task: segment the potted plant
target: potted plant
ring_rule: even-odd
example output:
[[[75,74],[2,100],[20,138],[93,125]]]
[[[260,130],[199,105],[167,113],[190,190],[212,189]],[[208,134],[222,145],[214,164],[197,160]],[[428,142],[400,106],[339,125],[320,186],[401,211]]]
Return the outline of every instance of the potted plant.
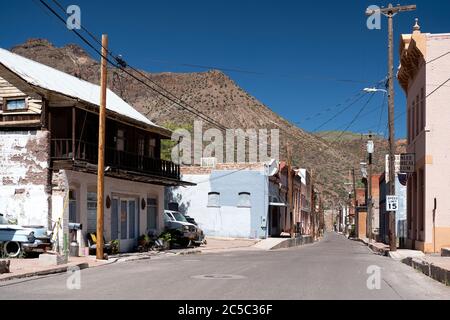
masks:
[[[120,253],[120,241],[118,240],[115,240],[111,241],[111,253],[112,255],[116,255]]]
[[[140,251],[148,251],[150,247],[151,243],[151,238],[147,235],[143,235],[139,237],[138,241],[138,245],[140,249]]]
[[[172,236],[170,232],[165,232],[159,236],[158,239],[159,240],[163,243],[163,250],[169,250],[171,246]]]

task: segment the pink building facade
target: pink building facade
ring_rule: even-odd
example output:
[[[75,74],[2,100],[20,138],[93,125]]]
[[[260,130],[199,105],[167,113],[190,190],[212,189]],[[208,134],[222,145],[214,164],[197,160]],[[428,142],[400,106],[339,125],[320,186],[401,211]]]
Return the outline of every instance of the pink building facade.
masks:
[[[440,252],[441,248],[450,246],[450,98],[450,34],[430,34],[422,33],[417,22],[411,35],[402,35],[400,51],[401,64],[398,74],[398,79],[407,96],[408,147],[406,152],[415,154],[415,173],[409,175],[407,190],[407,228],[408,232],[407,247],[429,253]]]

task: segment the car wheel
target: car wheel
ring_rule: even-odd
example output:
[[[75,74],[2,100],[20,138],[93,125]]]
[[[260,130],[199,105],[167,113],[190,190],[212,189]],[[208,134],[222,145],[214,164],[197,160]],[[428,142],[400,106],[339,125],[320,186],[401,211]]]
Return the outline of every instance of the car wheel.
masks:
[[[180,245],[185,248],[189,248],[192,244],[192,241],[188,239],[183,239],[180,241]]]
[[[4,254],[9,258],[16,258],[20,255],[22,250],[21,245],[19,242],[9,241],[4,244]]]

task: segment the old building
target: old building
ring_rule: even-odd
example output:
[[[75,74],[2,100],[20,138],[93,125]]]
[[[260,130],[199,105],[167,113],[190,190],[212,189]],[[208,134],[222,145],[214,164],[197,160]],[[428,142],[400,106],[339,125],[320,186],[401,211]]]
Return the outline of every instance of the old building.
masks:
[[[195,219],[206,235],[220,237],[245,238],[265,238],[273,234],[279,234],[286,215],[288,205],[284,194],[277,188],[269,182],[270,178],[278,173],[278,162],[274,161],[270,163],[243,163],[219,164],[209,167],[193,166],[181,168],[182,179],[196,184],[196,186],[188,188],[172,188],[169,202],[176,202],[181,212]]]
[[[313,230],[312,229],[312,205],[313,189],[310,172],[305,169],[301,169],[297,172],[301,179],[301,195],[300,208],[301,214],[300,218],[301,224],[301,235],[311,235]]]
[[[417,22],[412,34],[401,35],[400,55],[401,64],[398,74],[398,79],[407,97],[407,105],[408,143],[407,152],[415,155],[415,172],[409,175],[407,190],[407,208],[408,234],[407,245],[411,248],[428,252],[439,252],[441,248],[450,245],[450,199],[448,195],[450,188],[450,171],[448,167],[450,152],[450,144],[448,143],[450,118],[450,110],[448,106],[450,99],[450,86],[446,84],[450,75],[450,34],[438,34],[422,33]]]
[[[100,87],[4,50],[0,49],[0,212],[11,221],[21,225],[39,225],[55,231],[60,243],[67,243],[68,223],[75,222],[83,224],[80,247],[86,246],[86,234],[96,231],[98,136],[98,116],[100,93]],[[161,160],[160,155],[161,140],[170,138],[170,131],[153,123],[112,92],[108,90],[107,97],[106,147],[105,210],[105,240],[120,240],[120,251],[130,251],[135,245],[139,236],[150,231],[159,232],[163,230],[164,186],[181,185],[179,167],[173,163]]]
[[[311,199],[307,204],[302,200],[307,198],[301,192],[305,189],[300,170],[291,169],[292,184],[289,189],[288,167],[285,162],[272,161],[268,163],[222,163],[209,167],[193,166],[181,168],[182,179],[197,185],[189,188],[172,188],[170,202],[176,202],[181,212],[195,218],[206,235],[220,237],[265,239],[263,238],[297,235],[308,235],[312,231],[309,220],[305,222],[301,209],[310,208]],[[292,189],[292,197],[288,196]]]

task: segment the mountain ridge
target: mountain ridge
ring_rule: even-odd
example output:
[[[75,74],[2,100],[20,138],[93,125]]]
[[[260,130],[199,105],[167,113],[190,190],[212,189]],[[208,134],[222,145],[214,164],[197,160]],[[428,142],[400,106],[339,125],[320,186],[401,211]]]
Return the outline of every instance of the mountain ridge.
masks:
[[[347,180],[346,169],[359,166],[360,159],[359,152],[355,152],[355,148],[348,146],[356,143],[360,145],[357,141],[333,144],[317,135],[309,133],[292,124],[238,86],[228,75],[217,69],[203,72],[181,73],[152,73],[141,71],[150,79],[187,103],[228,128],[239,129],[280,129],[280,155],[284,159],[287,142],[293,146],[293,163],[297,166],[313,170],[315,183],[319,186],[325,198],[331,202],[347,197],[344,185]],[[15,53],[91,82],[98,83],[100,76],[100,64],[82,48],[74,44],[68,44],[60,48],[56,47],[46,39],[31,39],[10,49]],[[108,84],[111,89],[151,120],[161,125],[168,123],[182,125],[193,122],[194,116],[182,110],[171,102],[151,91],[142,84],[128,76],[122,71],[112,68],[108,68]],[[376,168],[382,168],[379,162]],[[136,73],[129,68],[128,72]]]

